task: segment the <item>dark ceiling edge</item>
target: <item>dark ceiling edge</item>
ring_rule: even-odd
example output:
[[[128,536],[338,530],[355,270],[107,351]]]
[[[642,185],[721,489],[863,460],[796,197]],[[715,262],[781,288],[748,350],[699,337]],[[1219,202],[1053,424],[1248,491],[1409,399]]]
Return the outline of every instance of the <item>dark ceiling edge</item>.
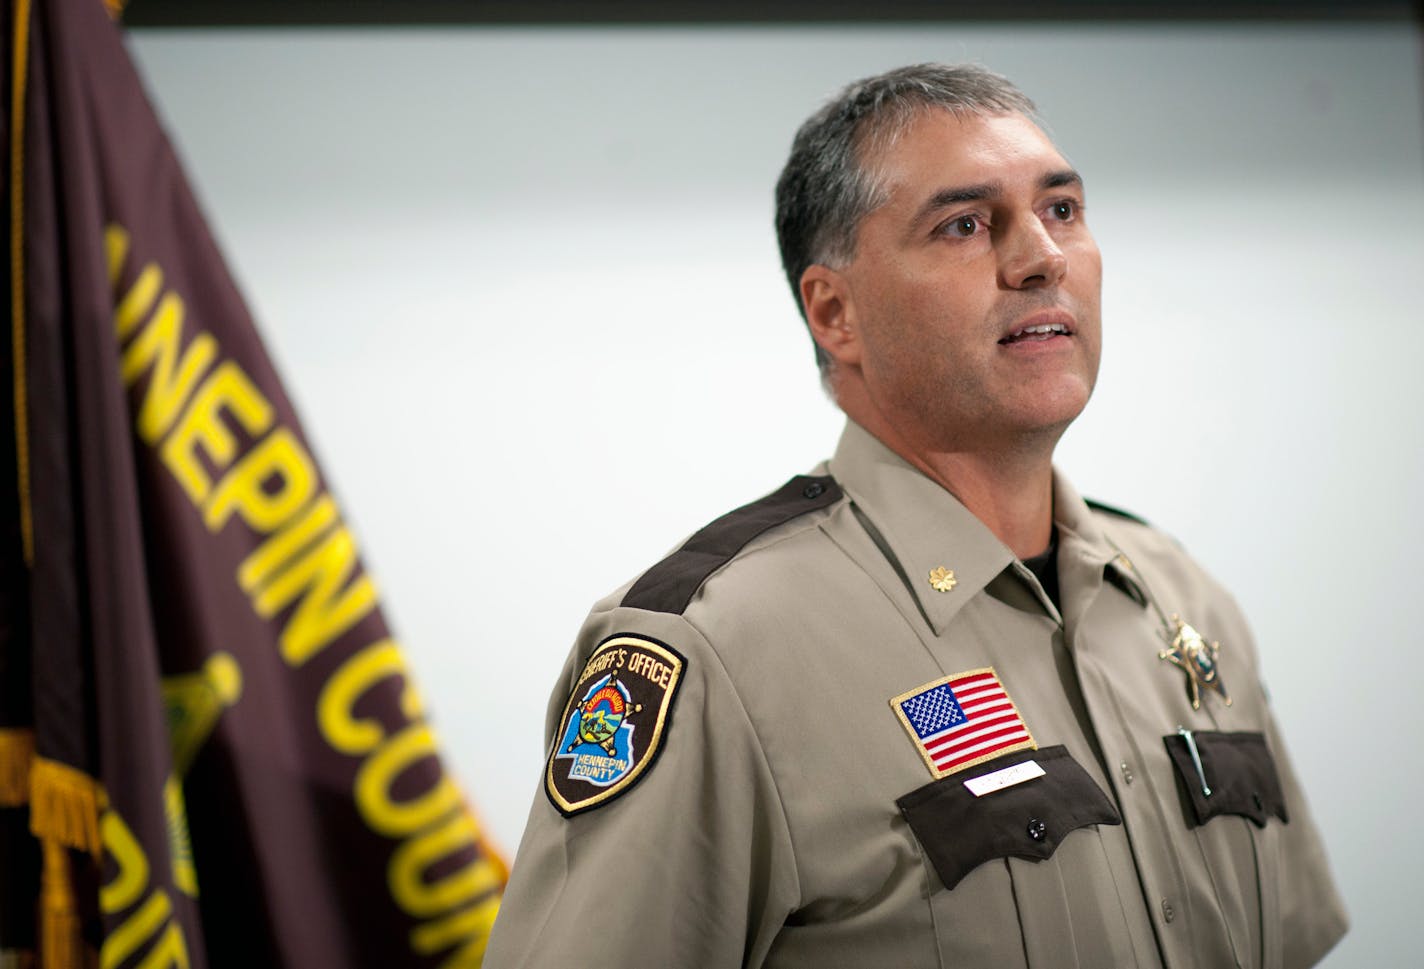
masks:
[[[567,0],[245,0],[131,0],[122,19],[130,27],[284,27],[521,26],[580,27],[737,26],[826,26],[849,25],[1035,23],[1249,24],[1254,23],[1419,24],[1424,3],[1381,0],[1351,3],[1298,0],[1292,3],[1274,2],[1118,3],[1033,0],[1002,0],[991,7],[978,3],[952,4],[922,0],[884,0],[874,5],[842,0],[741,0],[665,2],[614,0],[596,3]]]

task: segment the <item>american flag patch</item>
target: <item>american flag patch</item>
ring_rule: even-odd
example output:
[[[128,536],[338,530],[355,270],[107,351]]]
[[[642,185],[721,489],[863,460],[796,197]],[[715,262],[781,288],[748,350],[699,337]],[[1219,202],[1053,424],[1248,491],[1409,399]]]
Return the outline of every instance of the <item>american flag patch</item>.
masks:
[[[923,685],[890,701],[892,707],[915,743],[934,777],[943,777],[1009,752],[1025,749],[1037,749],[1037,745],[993,669],[985,668],[955,674]]]

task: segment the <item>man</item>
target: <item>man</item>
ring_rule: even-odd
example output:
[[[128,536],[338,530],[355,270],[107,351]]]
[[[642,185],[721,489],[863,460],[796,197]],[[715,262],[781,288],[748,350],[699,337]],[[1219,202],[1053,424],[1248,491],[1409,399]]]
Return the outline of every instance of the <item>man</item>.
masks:
[[[850,420],[830,463],[709,525],[662,562],[594,607],[549,704],[549,756],[487,957],[486,967],[938,967],[1306,966],[1317,962],[1345,931],[1345,915],[1258,679],[1254,645],[1232,598],[1165,537],[1133,518],[1085,503],[1050,464],[1055,443],[1091,395],[1100,356],[1100,255],[1086,224],[1083,182],[1032,119],[1033,105],[1006,80],[979,68],[918,65],[855,83],[801,127],[777,189],[777,224],[785,267],[815,342],[825,384]]]

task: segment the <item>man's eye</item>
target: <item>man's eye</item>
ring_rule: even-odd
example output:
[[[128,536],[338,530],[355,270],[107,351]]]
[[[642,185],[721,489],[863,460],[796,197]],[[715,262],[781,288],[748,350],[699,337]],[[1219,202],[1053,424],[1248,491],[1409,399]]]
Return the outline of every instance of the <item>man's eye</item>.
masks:
[[[1054,218],[1060,221],[1072,221],[1076,216],[1078,211],[1078,207],[1076,203],[1070,200],[1065,200],[1054,203],[1049,209]]]
[[[946,227],[947,232],[963,237],[973,236],[980,226],[979,218],[972,216],[960,216],[950,221]]]

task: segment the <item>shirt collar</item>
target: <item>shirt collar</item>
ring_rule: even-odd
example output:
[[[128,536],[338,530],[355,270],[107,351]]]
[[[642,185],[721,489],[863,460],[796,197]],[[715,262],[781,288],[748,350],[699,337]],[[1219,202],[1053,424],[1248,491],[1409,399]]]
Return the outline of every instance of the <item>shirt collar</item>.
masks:
[[[1066,590],[1063,594],[1064,621],[1074,627],[1095,596],[1103,579],[1141,606],[1146,604],[1148,598],[1125,555],[1103,528],[1102,524],[1066,477],[1055,467],[1054,472],[1054,513],[1060,536],[1058,567],[1061,587]]]
[[[937,635],[941,633],[962,607],[1016,559],[1012,552],[948,491],[924,475],[855,422],[848,421],[830,465],[831,474],[880,533],[917,602]],[[952,572],[954,585],[949,591],[937,591],[931,584],[930,572],[941,568]]]
[[[848,421],[828,470],[881,536],[910,590],[938,636],[963,606],[1017,559],[1012,552],[951,493],[922,473],[853,421]],[[1100,581],[1106,568],[1122,571],[1128,583],[1135,580],[1115,563],[1119,555],[1072,484],[1055,468],[1053,479],[1055,518],[1060,532],[1059,565],[1064,586],[1077,584],[1091,575]],[[953,588],[939,592],[931,583],[931,573],[941,569],[953,572]]]

